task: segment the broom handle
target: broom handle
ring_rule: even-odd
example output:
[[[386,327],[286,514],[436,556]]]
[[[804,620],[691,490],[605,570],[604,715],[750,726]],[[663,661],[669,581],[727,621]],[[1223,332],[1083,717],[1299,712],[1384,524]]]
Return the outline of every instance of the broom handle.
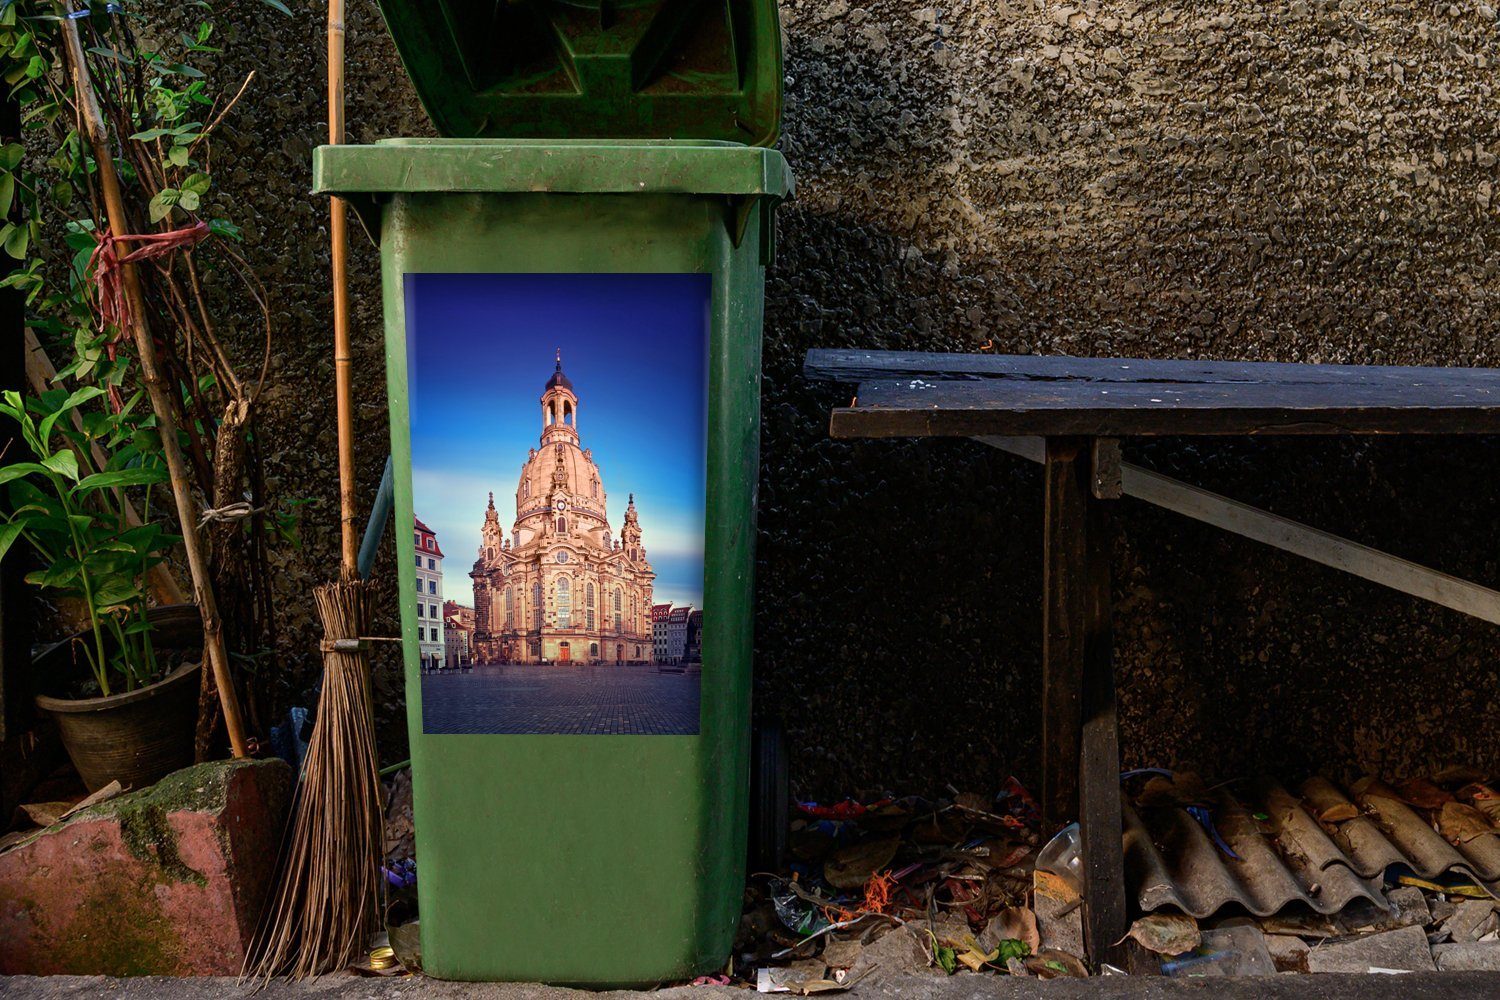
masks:
[[[156,416],[195,597],[203,624],[204,650],[214,676],[233,753],[237,759],[248,755],[237,696],[231,679],[218,611],[201,543],[189,485],[189,472],[181,450],[178,424],[158,364],[155,345],[146,320],[146,304],[135,265],[121,264],[122,283],[129,309],[131,331],[139,357],[142,376]],[[117,240],[130,232],[106,127],[90,80],[76,21],[65,17],[62,24],[68,56],[72,66],[77,101],[96,164],[111,233]],[[70,0],[64,0],[64,12],[71,15],[74,6]]]
[[[356,528],[355,472],[353,442],[352,355],[350,343],[347,266],[348,246],[346,203],[338,197],[331,197],[330,203],[331,274],[332,281],[340,511],[341,573],[345,581],[358,578],[358,544]],[[344,0],[329,0],[327,33],[328,55],[328,121],[330,146],[345,143],[344,104]]]

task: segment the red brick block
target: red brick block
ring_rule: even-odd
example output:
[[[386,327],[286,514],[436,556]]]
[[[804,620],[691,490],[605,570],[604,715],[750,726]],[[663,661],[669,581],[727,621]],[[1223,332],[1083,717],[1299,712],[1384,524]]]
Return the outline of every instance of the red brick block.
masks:
[[[154,786],[92,807],[0,854],[0,974],[237,975],[269,890],[292,787],[291,770],[281,761],[207,762],[172,774]]]

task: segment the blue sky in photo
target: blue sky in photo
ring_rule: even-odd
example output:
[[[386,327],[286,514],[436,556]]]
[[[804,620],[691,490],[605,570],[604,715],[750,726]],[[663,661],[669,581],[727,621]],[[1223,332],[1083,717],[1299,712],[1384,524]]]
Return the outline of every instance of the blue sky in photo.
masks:
[[[647,555],[656,574],[654,600],[702,607],[709,276],[698,274],[409,274],[405,277],[415,513],[435,532],[444,554],[444,598],[472,605],[472,569],[489,492],[493,491],[502,527],[508,535],[515,518],[515,492],[528,449],[538,447],[542,426],[540,396],[561,348],[563,368],[579,398],[578,425],[582,447],[591,448],[607,494],[610,530],[618,538],[630,492],[634,493]]]

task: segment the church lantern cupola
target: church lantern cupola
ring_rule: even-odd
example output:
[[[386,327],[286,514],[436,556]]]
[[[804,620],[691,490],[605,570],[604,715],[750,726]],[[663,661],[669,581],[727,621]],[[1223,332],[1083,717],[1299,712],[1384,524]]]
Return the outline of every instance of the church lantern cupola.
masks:
[[[560,348],[557,352],[555,371],[546,383],[541,399],[543,430],[541,441],[543,446],[568,442],[576,445],[579,437],[577,427],[578,400],[571,382],[562,370]]]

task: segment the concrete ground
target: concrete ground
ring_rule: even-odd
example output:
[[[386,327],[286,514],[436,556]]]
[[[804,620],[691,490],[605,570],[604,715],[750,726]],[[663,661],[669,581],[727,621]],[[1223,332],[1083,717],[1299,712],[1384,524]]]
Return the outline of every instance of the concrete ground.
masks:
[[[1283,975],[1233,979],[1217,978],[1180,981],[1154,977],[1108,977],[1089,980],[1038,980],[970,975],[941,978],[929,976],[897,977],[859,984],[846,996],[866,1000],[919,997],[929,1000],[1174,1000],[1441,1000],[1500,997],[1500,975],[1492,973],[1423,973],[1406,975]],[[750,991],[725,987],[676,987],[650,992],[618,991],[598,994],[534,984],[458,983],[418,977],[379,979],[337,975],[295,985],[276,981],[257,992],[230,979],[59,977],[0,977],[0,995],[48,1000],[203,1000],[254,996],[259,1000],[586,1000],[588,996],[624,1000],[746,1000]]]

